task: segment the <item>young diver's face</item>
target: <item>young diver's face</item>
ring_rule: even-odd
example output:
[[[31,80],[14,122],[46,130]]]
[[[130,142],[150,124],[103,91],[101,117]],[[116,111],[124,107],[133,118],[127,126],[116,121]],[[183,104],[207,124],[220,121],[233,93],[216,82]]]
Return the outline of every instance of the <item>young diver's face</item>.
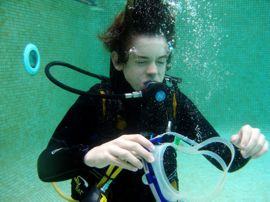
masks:
[[[164,37],[158,36],[152,36],[140,35],[135,37],[132,44],[131,48],[129,51],[129,55],[127,63],[124,64],[122,70],[126,79],[134,90],[140,90],[144,88],[144,83],[149,80],[158,82],[162,82],[164,78],[165,74],[168,56],[168,45]]]

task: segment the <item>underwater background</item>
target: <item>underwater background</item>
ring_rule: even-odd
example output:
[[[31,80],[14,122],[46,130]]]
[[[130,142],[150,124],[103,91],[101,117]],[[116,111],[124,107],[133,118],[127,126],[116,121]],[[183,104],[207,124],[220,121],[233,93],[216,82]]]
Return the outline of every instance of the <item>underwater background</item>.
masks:
[[[124,6],[125,0],[99,0],[95,1],[55,0],[0,0],[0,78],[1,82],[0,123],[0,153],[1,157],[0,192],[0,201],[63,201],[53,189],[50,183],[41,182],[38,177],[36,165],[38,156],[45,147],[54,130],[66,112],[78,96],[63,90],[51,83],[44,74],[44,68],[47,63],[55,60],[64,61],[98,74],[109,75],[109,56],[96,36],[108,27],[116,15]],[[183,81],[180,88],[197,106],[207,119],[222,136],[227,139],[233,134],[237,133],[241,126],[247,123],[254,127],[258,127],[266,137],[270,140],[270,4],[270,0],[230,0],[226,1],[218,0],[180,0],[179,13],[177,21],[177,47],[174,51],[172,67],[168,74],[181,77]],[[270,202],[270,195],[269,191],[270,183],[270,155],[266,154],[261,158],[251,161],[242,169],[234,173],[229,174],[222,192],[214,201],[255,201]],[[56,77],[72,86],[85,90],[98,81],[89,77],[83,76],[69,70],[59,68],[53,72]],[[23,54],[25,46],[31,42],[38,47],[41,61],[39,70],[35,75],[31,75],[25,70],[23,62]],[[204,172],[199,172],[199,167],[204,165],[190,163],[191,167],[196,167],[190,177],[192,183],[207,187],[212,183],[213,167],[210,163]],[[60,185],[65,191],[69,192],[69,182],[61,182]]]

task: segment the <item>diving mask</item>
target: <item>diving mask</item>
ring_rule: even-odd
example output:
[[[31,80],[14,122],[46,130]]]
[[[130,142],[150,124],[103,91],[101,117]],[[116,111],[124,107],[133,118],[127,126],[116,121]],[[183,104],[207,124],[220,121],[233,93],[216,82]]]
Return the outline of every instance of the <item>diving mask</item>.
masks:
[[[145,174],[142,179],[144,183],[149,185],[154,196],[157,201],[165,202],[170,201],[211,201],[215,197],[216,197],[221,190],[225,182],[226,176],[234,158],[235,151],[233,145],[226,140],[220,137],[216,137],[210,138],[203,142],[202,143],[198,143],[180,134],[173,132],[167,132],[150,139],[151,143],[157,144],[153,153],[155,160],[153,163],[148,163],[144,160],[144,168]],[[223,171],[223,174],[216,186],[214,190],[210,193],[206,195],[198,197],[191,196],[181,192],[179,188],[179,184],[177,176],[177,163],[176,152],[184,153],[194,155],[198,154],[210,157],[216,160],[220,165]],[[213,143],[221,143],[228,147],[231,153],[231,158],[228,166],[221,157],[217,154],[211,151],[207,150],[203,150],[204,147]],[[168,143],[162,143],[167,136],[174,136],[175,140],[177,140],[186,143],[191,146],[184,146],[184,144]],[[168,155],[170,155],[168,159]]]

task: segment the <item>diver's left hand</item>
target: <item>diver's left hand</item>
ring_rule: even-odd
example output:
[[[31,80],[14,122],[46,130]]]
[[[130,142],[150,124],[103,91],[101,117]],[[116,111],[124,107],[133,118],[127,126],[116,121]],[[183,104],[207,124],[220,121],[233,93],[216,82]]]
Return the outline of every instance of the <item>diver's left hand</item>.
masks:
[[[239,148],[241,153],[244,158],[249,158],[249,157],[253,158],[257,158],[261,156],[266,152],[267,152],[269,148],[269,144],[265,137],[260,131],[258,128],[253,128],[249,125],[244,125],[237,134],[231,136],[231,141],[235,146]]]

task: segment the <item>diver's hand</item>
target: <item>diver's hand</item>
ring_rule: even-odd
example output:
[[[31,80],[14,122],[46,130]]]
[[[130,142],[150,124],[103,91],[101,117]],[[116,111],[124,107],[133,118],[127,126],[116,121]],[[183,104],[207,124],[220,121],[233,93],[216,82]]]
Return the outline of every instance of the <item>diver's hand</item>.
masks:
[[[84,158],[84,163],[91,167],[101,168],[105,167],[109,165],[114,165],[134,172],[144,167],[140,159],[144,159],[149,162],[153,162],[154,160],[152,153],[148,152],[154,150],[154,145],[147,139],[141,135],[137,134],[131,134],[129,135],[123,135],[111,141],[107,142],[88,151]]]
[[[258,128],[253,128],[249,125],[244,125],[237,134],[231,136],[231,141],[235,146],[239,148],[241,153],[244,158],[249,158],[249,157],[253,158],[257,158],[264,154],[264,153],[268,151],[269,147],[269,144],[265,137],[260,131]]]

